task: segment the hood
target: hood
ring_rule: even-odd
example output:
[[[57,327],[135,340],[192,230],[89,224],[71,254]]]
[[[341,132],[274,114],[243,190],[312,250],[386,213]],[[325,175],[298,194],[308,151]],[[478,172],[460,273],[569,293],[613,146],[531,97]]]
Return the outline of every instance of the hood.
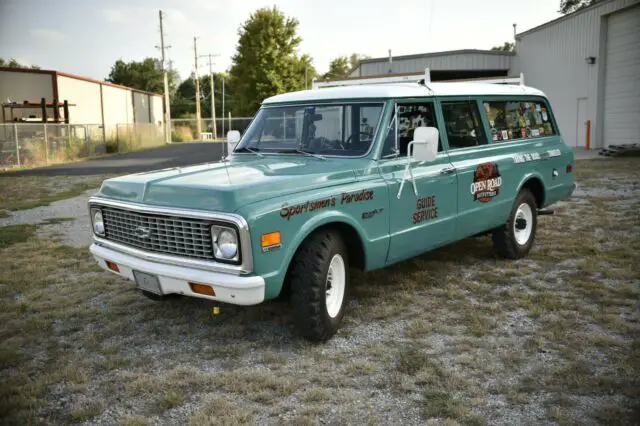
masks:
[[[331,158],[326,161],[310,157],[296,156],[277,156],[251,157],[242,155],[229,158],[226,163],[212,163],[134,174],[106,180],[100,189],[99,196],[125,201],[159,206],[232,212],[245,205],[274,197],[348,183],[356,180],[354,169],[361,169],[367,161],[360,159],[341,159]]]

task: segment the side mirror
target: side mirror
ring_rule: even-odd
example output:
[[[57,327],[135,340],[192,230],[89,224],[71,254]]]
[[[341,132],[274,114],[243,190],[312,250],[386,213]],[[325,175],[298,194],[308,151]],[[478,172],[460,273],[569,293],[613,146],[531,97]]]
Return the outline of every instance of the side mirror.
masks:
[[[439,132],[437,128],[433,127],[417,127],[414,131],[414,138],[409,147],[410,156],[422,162],[428,162],[432,161],[437,157],[438,149]]]
[[[418,191],[412,171],[411,166],[411,159],[416,159],[422,162],[428,162],[432,161],[437,157],[439,134],[438,129],[433,127],[417,127],[414,131],[414,140],[408,144],[408,151],[407,162],[401,183],[398,191],[397,198],[400,199],[406,181],[411,181],[415,196],[418,197]]]
[[[241,135],[239,131],[235,130],[232,130],[227,133],[227,137],[228,153],[232,152],[235,147],[241,139]]]

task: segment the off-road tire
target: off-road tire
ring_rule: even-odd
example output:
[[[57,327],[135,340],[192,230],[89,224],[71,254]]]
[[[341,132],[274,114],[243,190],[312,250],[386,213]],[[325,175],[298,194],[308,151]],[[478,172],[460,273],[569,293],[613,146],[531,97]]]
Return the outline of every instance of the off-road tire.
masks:
[[[322,342],[333,336],[338,329],[344,315],[349,285],[349,266],[346,247],[339,233],[330,229],[316,231],[299,248],[293,260],[290,271],[291,298],[294,324],[299,333],[308,340]],[[331,260],[337,253],[343,257],[345,269],[345,283],[344,294],[338,314],[332,318],[328,312],[326,298],[326,287],[328,270]]]
[[[525,257],[531,249],[534,243],[537,227],[537,205],[534,195],[527,189],[523,189],[518,195],[513,205],[507,222],[502,226],[494,229],[492,233],[492,238],[495,251],[502,257],[509,259],[519,259]],[[531,233],[525,244],[519,244],[515,237],[514,223],[518,209],[524,203],[528,204],[532,213]]]

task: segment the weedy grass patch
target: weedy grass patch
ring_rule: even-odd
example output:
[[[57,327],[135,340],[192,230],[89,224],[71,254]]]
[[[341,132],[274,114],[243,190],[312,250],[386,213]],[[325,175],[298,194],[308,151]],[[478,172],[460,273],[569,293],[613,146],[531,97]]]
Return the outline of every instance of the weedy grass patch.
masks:
[[[145,425],[158,423],[207,424],[457,424],[598,423],[635,424],[640,412],[640,320],[639,316],[640,284],[640,159],[578,161],[575,172],[580,188],[573,198],[557,204],[555,216],[540,218],[535,246],[528,258],[510,262],[495,257],[489,237],[472,238],[373,273],[354,272],[352,293],[343,328],[330,341],[317,346],[295,337],[287,303],[278,301],[252,307],[222,306],[220,316],[211,316],[211,303],[186,297],[158,303],[142,297],[131,283],[99,270],[86,248],[67,247],[51,237],[38,237],[36,225],[0,227],[0,423],[93,424]],[[48,178],[31,178],[20,181],[27,192],[27,202],[45,203],[74,189]],[[0,182],[3,209],[20,208],[19,192],[2,176]]]
[[[13,176],[9,174],[0,174],[0,213],[2,209],[10,211],[23,210],[49,205],[53,202],[77,196],[90,189],[99,187],[104,180],[115,175],[106,174],[90,176]]]

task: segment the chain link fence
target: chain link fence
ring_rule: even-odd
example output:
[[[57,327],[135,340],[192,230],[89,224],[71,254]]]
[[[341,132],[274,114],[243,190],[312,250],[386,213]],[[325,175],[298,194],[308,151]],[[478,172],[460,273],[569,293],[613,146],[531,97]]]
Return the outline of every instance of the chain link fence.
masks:
[[[201,134],[198,134],[197,123],[197,119],[171,119],[171,134],[173,142],[204,141],[210,140],[213,141],[221,141],[225,140],[227,132],[231,130],[237,130],[244,134],[252,119],[251,117],[219,118],[215,120],[215,130],[212,119],[201,119]]]
[[[115,131],[111,130],[108,135],[106,143],[108,152],[117,152],[121,153],[162,146],[165,145],[164,129],[162,125],[158,125],[154,123],[137,123],[133,124],[116,124]]]
[[[90,124],[84,125],[49,123],[0,123],[0,169],[37,167],[73,161],[107,153],[121,153],[156,147],[165,145],[164,129],[162,125],[151,123],[119,124],[107,127],[106,132],[100,124]],[[216,119],[215,133],[212,119],[202,119],[200,135],[197,131],[197,121],[193,119],[177,119],[171,121],[172,142],[203,141],[224,141],[229,130],[237,130],[244,134],[252,119],[248,117],[236,117],[238,118]]]
[[[35,167],[66,162],[97,155],[107,152],[103,136],[103,130],[101,125],[82,125],[38,123],[11,123],[9,124],[0,124],[0,168],[25,167]]]

